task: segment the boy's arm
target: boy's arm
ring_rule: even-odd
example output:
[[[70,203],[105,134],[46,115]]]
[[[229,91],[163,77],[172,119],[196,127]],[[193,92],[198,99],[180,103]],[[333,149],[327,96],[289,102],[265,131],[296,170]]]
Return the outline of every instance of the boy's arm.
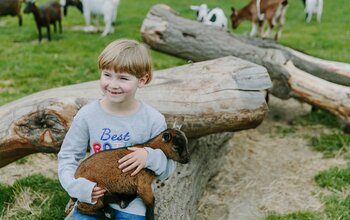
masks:
[[[144,147],[148,153],[148,155],[145,167],[155,172],[155,173],[158,177],[157,178],[161,180],[164,180],[170,177],[171,174],[175,171],[176,167],[176,163],[172,160],[167,158],[161,149],[153,149],[148,147]]]
[[[175,170],[176,168],[176,164],[174,160],[168,159],[165,155],[162,150],[158,149],[154,149],[147,147],[145,147],[146,151],[147,151],[148,155],[145,167],[155,172],[155,173],[158,177],[158,179],[163,180],[167,179]],[[153,126],[152,137],[153,137],[158,134],[165,130],[167,127],[166,122],[164,116],[162,116],[162,119],[157,123]]]
[[[90,181],[84,178],[75,179],[74,175],[77,168],[79,164],[79,161],[85,157],[88,144],[88,135],[87,126],[84,126],[84,122],[80,119],[75,118],[69,130],[66,135],[58,155],[58,174],[59,180],[62,186],[67,192],[71,197],[76,198],[81,202],[92,203],[91,193],[96,183]]]

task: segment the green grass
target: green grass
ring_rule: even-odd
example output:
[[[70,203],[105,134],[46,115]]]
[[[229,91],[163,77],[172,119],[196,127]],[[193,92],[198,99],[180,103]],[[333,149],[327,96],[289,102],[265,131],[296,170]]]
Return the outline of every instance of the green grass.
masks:
[[[99,34],[88,34],[81,31],[72,31],[73,26],[84,25],[83,16],[74,8],[69,8],[69,15],[63,19],[63,34],[52,34],[53,42],[37,44],[37,32],[32,14],[25,14],[23,26],[18,28],[18,19],[14,17],[0,17],[0,75],[0,105],[4,104],[35,92],[51,88],[98,79],[99,75],[96,62],[97,56],[108,43],[119,38],[129,38],[141,41],[140,30],[142,22],[151,6],[159,2],[155,0],[141,1],[121,1],[118,11],[118,16],[114,34],[101,38]],[[304,51],[318,57],[350,63],[349,43],[350,33],[346,7],[337,7],[347,4],[347,0],[325,1],[323,19],[320,25],[313,20],[309,25],[304,20],[304,15],[301,1],[291,1],[287,13],[286,23],[282,38],[281,43]],[[199,4],[204,1],[198,0],[187,1],[183,0],[165,0],[161,2],[167,4],[177,11],[179,15],[195,20],[195,12],[189,8],[189,4]],[[155,69],[161,69],[186,64],[184,60],[155,51],[151,52],[154,63]],[[232,2],[219,0],[207,1],[209,7],[222,6],[228,18],[231,11]],[[244,22],[238,29],[229,31],[237,33],[249,32],[251,27],[250,22]],[[241,8],[248,1],[238,0],[233,2],[236,8]],[[45,0],[37,0],[39,5]]]
[[[295,127],[291,126],[286,127],[280,126],[275,126],[274,132],[272,132],[270,136],[273,137],[278,136],[276,137],[282,138],[287,137],[285,136],[291,135],[295,133],[297,129]]]
[[[323,218],[319,215],[321,214],[310,212],[297,212],[295,213],[288,214],[284,215],[281,215],[274,213],[268,215],[265,219],[266,220],[319,220]]]
[[[328,134],[321,133],[320,136],[315,136],[311,138],[311,144],[314,148],[315,149],[324,153],[325,155],[332,156],[336,153],[337,153],[341,150],[344,152],[348,152],[350,147],[350,135],[344,133],[340,131],[335,131],[335,132]]]
[[[29,209],[18,207],[15,214],[10,217],[13,219],[30,219],[41,220],[64,219],[65,215],[64,210],[67,202],[69,198],[67,194],[62,189],[59,182],[42,176],[43,175],[33,175],[18,180],[11,186],[0,186],[0,219],[7,204],[13,204],[15,200],[19,195],[25,191],[33,192],[33,197],[31,201],[27,201],[29,204]]]
[[[324,211],[327,215],[327,219],[334,220],[349,220],[350,218],[350,197],[349,195],[344,198],[342,197],[344,196],[339,196],[333,195],[335,196],[329,196],[324,198],[325,205],[325,209]]]
[[[311,112],[305,115],[300,117],[293,121],[293,124],[306,125],[311,125],[322,124],[328,127],[333,128],[339,128],[341,127],[336,116],[326,111],[321,109],[317,109],[317,110]]]
[[[12,201],[13,195],[13,191],[11,187],[6,186],[2,184],[0,184],[0,217],[1,215],[5,209],[7,205],[8,204]]]
[[[341,168],[335,167],[325,171],[320,172],[315,178],[315,180],[321,187],[325,187],[330,189],[334,189],[340,191],[344,190],[346,188],[350,189],[350,166],[349,166],[345,168]]]

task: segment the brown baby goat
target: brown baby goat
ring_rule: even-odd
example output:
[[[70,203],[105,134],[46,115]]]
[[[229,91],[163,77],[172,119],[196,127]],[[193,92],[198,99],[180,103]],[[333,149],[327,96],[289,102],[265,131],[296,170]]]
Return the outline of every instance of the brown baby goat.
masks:
[[[128,200],[126,205],[138,195],[143,200],[146,205],[146,219],[154,219],[154,197],[151,185],[156,176],[153,172],[147,169],[142,169],[136,176],[131,176],[129,172],[123,173],[118,167],[118,160],[132,152],[124,148],[122,149],[115,149],[96,153],[82,162],[77,169],[75,174],[75,178],[83,177],[91,181],[96,182],[98,186],[106,189],[108,193],[106,193],[105,197],[114,197],[113,202],[117,202],[121,200]],[[177,129],[166,129],[154,138],[143,144],[135,145],[132,147],[148,147],[162,150],[168,158],[184,164],[189,162],[188,142],[184,133]],[[99,199],[95,205],[78,202],[77,208],[80,213],[95,216],[102,216],[104,207],[107,200]],[[116,198],[119,196],[124,196],[121,198]],[[126,206],[122,204],[121,206]]]

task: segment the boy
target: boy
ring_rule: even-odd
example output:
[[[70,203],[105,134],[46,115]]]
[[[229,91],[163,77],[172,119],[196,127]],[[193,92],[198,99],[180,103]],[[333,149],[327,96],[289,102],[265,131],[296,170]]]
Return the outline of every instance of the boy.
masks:
[[[146,48],[141,44],[132,40],[116,40],[108,45],[99,56],[98,63],[101,72],[100,81],[100,87],[104,95],[101,99],[93,102],[81,108],[75,117],[69,130],[66,135],[58,155],[58,173],[61,184],[71,197],[76,198],[80,201],[93,204],[100,198],[104,196],[105,189],[97,187],[95,183],[83,178],[74,179],[74,174],[80,161],[86,154],[86,146],[90,146],[91,154],[104,150],[129,146],[148,141],[166,128],[166,124],[164,116],[152,107],[134,98],[137,90],[150,82],[152,78],[152,68],[151,59]],[[155,172],[159,179],[167,179],[175,169],[175,162],[167,159],[162,150],[146,148],[129,148],[133,152],[119,160],[119,164],[115,164],[124,172],[133,171],[130,175],[136,175],[142,168],[147,168]],[[146,206],[138,196],[124,210],[116,204],[109,205],[115,210],[116,219],[145,219]],[[75,208],[73,214],[73,219],[96,219],[96,218],[80,214]]]

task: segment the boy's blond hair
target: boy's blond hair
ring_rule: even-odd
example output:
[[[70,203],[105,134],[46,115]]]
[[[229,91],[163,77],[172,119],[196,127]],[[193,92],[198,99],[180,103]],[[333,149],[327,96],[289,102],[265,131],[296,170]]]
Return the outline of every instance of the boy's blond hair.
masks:
[[[149,75],[148,79],[146,83],[147,84],[151,81],[152,77],[152,63],[151,58],[146,47],[142,44],[138,42],[133,40],[122,39],[120,40],[116,40],[111,43],[103,50],[98,58],[98,65],[100,70],[112,70],[117,73],[127,73],[136,76],[137,78],[141,78],[147,74]]]

